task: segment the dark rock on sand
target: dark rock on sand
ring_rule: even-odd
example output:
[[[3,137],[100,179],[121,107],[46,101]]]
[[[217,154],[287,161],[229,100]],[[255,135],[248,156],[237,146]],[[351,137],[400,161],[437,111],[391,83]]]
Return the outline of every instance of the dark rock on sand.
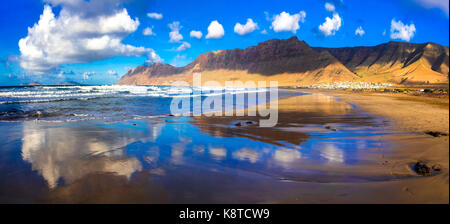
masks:
[[[324,127],[327,129],[333,131],[337,131],[337,129],[333,127],[327,125],[327,126]]]
[[[423,162],[418,162],[416,163],[415,163],[413,168],[415,172],[419,175],[424,176],[431,176],[432,172],[432,170],[428,165]]]
[[[424,133],[430,135],[432,135],[430,136],[437,137],[448,136],[448,134],[446,133],[435,131],[428,131]]]
[[[254,121],[240,121],[238,122],[234,125],[239,127],[243,126],[250,126],[255,125],[258,123]]]
[[[441,171],[442,168],[441,167],[439,164],[436,164],[432,166],[432,170],[434,171],[438,171],[437,172]]]
[[[36,111],[35,113],[31,114],[31,117],[42,117],[43,115],[44,114],[40,111]]]

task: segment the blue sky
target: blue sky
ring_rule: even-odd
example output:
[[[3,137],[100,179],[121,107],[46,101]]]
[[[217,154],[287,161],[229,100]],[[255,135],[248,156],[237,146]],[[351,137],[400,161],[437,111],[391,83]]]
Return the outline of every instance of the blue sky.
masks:
[[[193,1],[105,0],[43,0],[14,0],[0,6],[0,85],[18,85],[35,81],[43,83],[53,83],[71,81],[87,84],[112,84],[130,69],[145,63],[162,62],[178,66],[183,66],[195,59],[199,54],[213,50],[243,48],[274,38],[288,38],[294,35],[312,46],[334,47],[370,45],[375,45],[393,40],[421,43],[430,41],[449,46],[449,26],[448,1],[438,0],[369,0],[365,1],[349,0],[235,1],[209,1],[203,0]],[[200,39],[190,36],[191,31],[200,31],[202,35]],[[23,39],[21,48],[18,44]]]

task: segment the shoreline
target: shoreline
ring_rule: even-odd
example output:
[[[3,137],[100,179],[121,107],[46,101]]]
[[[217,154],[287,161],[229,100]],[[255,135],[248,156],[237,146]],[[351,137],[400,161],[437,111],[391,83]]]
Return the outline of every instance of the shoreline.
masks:
[[[335,182],[332,177],[290,179],[298,184],[297,188],[291,192],[292,199],[277,201],[266,201],[265,203],[405,203],[442,203],[447,204],[449,200],[449,159],[449,136],[434,137],[424,132],[433,131],[448,134],[448,110],[428,102],[423,102],[423,96],[419,96],[412,100],[408,100],[413,96],[351,93],[339,90],[308,89],[291,90],[311,94],[311,95],[294,96],[286,99],[280,99],[279,104],[281,124],[267,131],[258,133],[250,127],[244,127],[244,131],[231,132],[233,136],[241,134],[259,136],[255,140],[276,142],[286,140],[277,130],[284,130],[289,132],[291,138],[305,132],[308,128],[282,127],[287,124],[299,122],[296,117],[311,109],[305,99],[317,97],[328,98],[333,101],[332,97],[341,102],[341,106],[334,106],[324,109],[313,108],[313,110],[320,111],[330,115],[344,113],[348,110],[355,110],[359,114],[366,114],[370,117],[374,116],[381,125],[381,132],[374,136],[361,136],[355,138],[388,143],[373,155],[373,149],[365,149],[370,153],[365,155],[366,162],[347,166],[335,165],[323,167],[309,164],[301,166],[297,169],[307,169],[320,170],[332,173],[336,172],[340,175],[350,177],[355,175],[368,180],[361,182]],[[430,176],[421,176],[414,171],[413,167],[416,162],[421,162],[431,166],[437,165],[441,167],[440,171]],[[196,125],[232,125],[233,118],[219,118],[200,118],[196,121]],[[214,133],[220,130],[211,128],[210,133]],[[321,124],[317,128],[321,129],[328,127]],[[302,142],[291,142],[298,145],[302,146]],[[380,177],[386,179],[375,180]],[[310,195],[307,199],[304,195]]]
[[[321,89],[315,90],[307,89],[309,90],[302,89],[301,92],[312,93],[320,93],[335,96],[343,100],[356,105],[362,110],[368,113],[388,118],[396,124],[391,127],[398,131],[424,132],[427,131],[439,131],[448,134],[449,132],[449,98],[438,98],[423,96],[413,96],[401,94],[363,93],[352,92],[341,90],[331,90]]]
[[[17,195],[19,199],[30,202],[61,203],[123,202],[162,203],[371,203],[448,203],[448,137],[433,137],[422,132],[429,127],[422,125],[415,130],[413,124],[437,125],[440,116],[433,116],[434,123],[406,119],[403,123],[395,116],[398,109],[412,113],[411,108],[427,108],[426,113],[449,113],[444,109],[421,102],[400,100],[391,96],[367,96],[356,93],[348,94],[338,91],[313,90],[300,92],[309,93],[278,99],[279,111],[279,123],[276,127],[259,128],[257,120],[265,117],[227,117],[186,117],[166,116],[162,118],[115,122],[85,122],[56,124],[28,121],[21,123],[3,123],[9,130],[4,152],[18,152],[24,162],[32,164],[32,170],[25,169],[13,174],[12,185],[21,180],[41,180],[32,183],[33,188],[22,190],[14,188],[5,188],[9,195]],[[411,166],[419,160],[431,166],[439,164],[441,171],[430,176],[421,176],[414,172]],[[102,191],[104,186],[108,186],[109,191]],[[36,195],[30,198],[22,195]],[[425,119],[420,113],[417,117]],[[88,189],[100,189],[95,192]],[[62,184],[57,180],[64,179]],[[5,197],[3,201],[12,199]]]
[[[423,96],[412,96],[395,94],[357,93],[340,90],[299,90],[303,92],[318,93],[334,96],[348,103],[354,104],[363,112],[389,119],[391,122],[387,123],[387,128],[393,131],[393,135],[382,136],[380,137],[393,143],[391,149],[386,149],[382,159],[384,163],[392,165],[393,169],[400,164],[412,164],[416,162],[423,162],[430,165],[437,164],[442,167],[441,172],[435,175],[428,177],[421,177],[396,181],[390,181],[385,183],[373,184],[374,186],[366,186],[368,189],[377,185],[387,185],[382,188],[384,188],[402,192],[408,195],[406,203],[449,203],[449,138],[448,134],[449,130],[449,121],[448,98],[443,100],[444,106],[434,104],[433,99],[427,98]],[[430,131],[441,132],[445,136],[434,137],[426,133]],[[396,203],[393,200],[389,203]]]

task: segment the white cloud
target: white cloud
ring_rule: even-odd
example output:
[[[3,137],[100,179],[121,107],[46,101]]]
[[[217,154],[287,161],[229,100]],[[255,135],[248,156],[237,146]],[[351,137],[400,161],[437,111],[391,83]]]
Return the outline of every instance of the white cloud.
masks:
[[[124,44],[121,42],[126,36],[136,31],[139,25],[139,20],[130,18],[129,14],[125,8],[117,8],[117,4],[103,4],[107,0],[92,0],[88,2],[81,0],[61,1],[63,0],[48,0],[48,2],[61,7],[58,17],[54,14],[50,5],[45,5],[44,10],[38,22],[32,27],[28,28],[28,35],[19,40],[19,48],[21,53],[20,60],[20,66],[25,69],[34,73],[42,73],[57,69],[59,65],[71,63],[85,63],[117,56],[136,56],[149,55],[149,61],[160,59],[152,49]]]
[[[393,18],[391,22],[390,35],[391,39],[400,39],[406,41],[410,41],[414,36],[414,34],[416,31],[415,25],[413,24],[408,25],[404,24],[399,20],[400,21],[395,21]]]
[[[156,54],[156,52],[152,50],[153,51],[150,51],[147,55],[147,60],[144,62],[148,64],[158,63],[162,63],[164,61],[160,56]]]
[[[180,42],[183,38],[183,37],[179,32],[179,31],[182,27],[178,21],[176,21],[168,25],[171,31],[169,34],[170,39],[169,42],[176,42],[176,43]]]
[[[219,39],[223,37],[225,33],[224,30],[223,26],[216,20],[213,20],[208,27],[208,32],[206,36],[206,39]]]
[[[82,75],[82,79],[85,80],[89,80],[91,77],[92,76],[96,73],[94,72],[84,72]]]
[[[413,0],[422,6],[428,9],[433,8],[438,8],[442,10],[446,13],[447,17],[449,14],[449,1],[447,0]]]
[[[185,65],[187,62],[186,55],[181,55],[177,54],[173,59],[171,63],[172,66],[177,66],[175,67]]]
[[[299,23],[299,21],[303,23],[306,16],[306,12],[302,11],[297,14],[290,15],[290,14],[283,11],[283,12],[274,16],[271,27],[275,32],[290,31],[294,33],[300,28]]]
[[[111,76],[118,76],[118,73],[116,71],[110,70],[106,72],[108,73],[107,74]]]
[[[193,30],[190,32],[190,37],[193,38],[201,39],[203,35],[201,31],[197,31]]]
[[[332,18],[328,17],[326,17],[325,22],[319,26],[319,30],[326,36],[334,35],[335,33],[335,32],[339,30],[341,26],[341,18],[338,13],[334,13]]]
[[[269,14],[266,10],[265,12],[264,10],[265,18],[267,21],[271,21],[271,19]]]
[[[57,78],[61,79],[65,78],[64,73],[64,71],[60,71],[57,76]]]
[[[355,31],[355,35],[363,36],[365,33],[365,32],[361,26],[359,26]]]
[[[267,34],[267,30],[265,29],[261,31],[261,34]]]
[[[20,57],[16,55],[9,55],[6,60],[2,61],[3,64],[4,62],[7,68],[9,68],[13,62],[14,63],[20,62]]]
[[[243,25],[239,23],[236,23],[234,28],[234,32],[240,35],[245,35],[252,32],[257,29],[258,29],[258,27],[257,23],[253,22],[253,20],[249,18],[248,18],[246,23],[247,24]]]
[[[387,31],[385,29],[382,33],[382,36],[385,36]]]
[[[60,6],[72,14],[75,14],[83,18],[95,18],[99,16],[103,16],[115,14],[118,10],[123,8],[122,3],[127,0],[92,0],[88,1],[84,0],[42,0],[48,3],[53,6]]]
[[[143,35],[147,36],[156,35],[153,31],[153,26],[152,28],[148,27],[147,27],[143,30],[142,34],[143,32]]]
[[[327,2],[326,4],[325,2],[325,8],[327,11],[334,12],[335,10],[335,6],[332,4]]]
[[[154,19],[159,20],[163,18],[163,15],[161,13],[157,13],[153,12],[154,13],[147,13],[147,16],[150,18]]]
[[[177,49],[177,51],[183,51],[192,47],[191,46],[188,42],[183,42]]]

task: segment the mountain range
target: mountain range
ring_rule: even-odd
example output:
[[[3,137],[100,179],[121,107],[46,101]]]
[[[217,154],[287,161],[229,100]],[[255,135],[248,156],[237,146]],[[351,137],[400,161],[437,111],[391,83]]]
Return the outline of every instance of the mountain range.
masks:
[[[142,65],[128,71],[116,84],[123,85],[170,85],[175,81],[185,81],[192,84],[192,73],[202,73],[202,82],[212,80],[220,82],[240,80],[244,81],[277,80],[280,86],[293,86],[344,81],[386,82],[399,84],[416,83],[448,83],[449,71],[449,48],[435,43],[426,43],[420,44],[400,42],[390,42],[370,47],[355,47],[333,48],[312,47],[303,41],[299,41],[295,36],[288,39],[275,39],[266,41],[244,49],[239,49],[212,51],[202,54],[189,64],[182,67],[177,67],[167,64],[155,63],[151,65]]]

